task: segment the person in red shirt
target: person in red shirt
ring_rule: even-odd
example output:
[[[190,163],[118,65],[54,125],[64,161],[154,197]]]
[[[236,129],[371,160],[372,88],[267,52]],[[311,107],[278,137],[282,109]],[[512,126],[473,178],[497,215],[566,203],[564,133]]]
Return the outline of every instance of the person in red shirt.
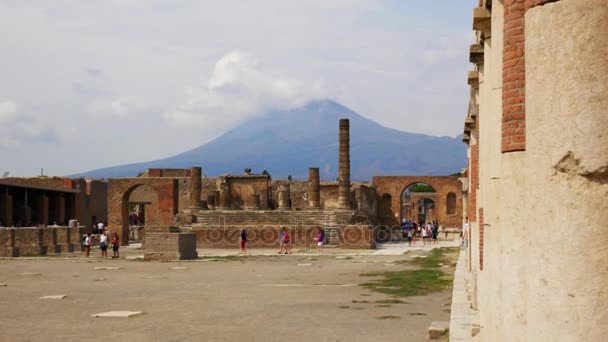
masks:
[[[113,251],[113,257],[111,258],[119,258],[119,237],[117,233],[118,232],[114,232],[112,236],[111,242]]]
[[[288,231],[286,229],[285,232],[283,239],[283,242],[285,247],[285,251],[284,254],[291,254],[290,236]]]

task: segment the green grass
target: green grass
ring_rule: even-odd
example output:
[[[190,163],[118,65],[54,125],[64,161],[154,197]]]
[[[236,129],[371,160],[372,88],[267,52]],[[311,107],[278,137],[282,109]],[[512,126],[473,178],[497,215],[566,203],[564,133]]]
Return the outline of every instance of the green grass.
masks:
[[[381,305],[376,305],[376,307],[384,307],[384,308],[388,307],[392,307],[392,305],[386,304],[379,304]]]
[[[343,309],[347,309],[351,307],[349,306],[339,306],[338,308]]]
[[[413,316],[427,316],[427,314],[423,313],[408,313],[408,315]]]
[[[376,317],[376,319],[384,320],[387,319],[399,319],[402,317],[398,316],[392,315],[386,315],[388,316],[384,316]]]
[[[361,301],[357,300],[352,300],[352,303],[355,304],[367,304],[371,302],[368,301],[364,301],[366,300]]]
[[[411,264],[419,269],[390,272],[372,273],[361,274],[361,276],[380,278],[363,284],[362,286],[372,291],[394,296],[399,297],[404,297],[424,295],[443,290],[451,285],[453,278],[453,272],[445,273],[441,270],[443,265],[451,265],[452,261],[457,258],[458,252],[458,248],[443,248],[439,249],[435,249],[427,253],[426,258],[417,258],[410,260],[399,262]]]

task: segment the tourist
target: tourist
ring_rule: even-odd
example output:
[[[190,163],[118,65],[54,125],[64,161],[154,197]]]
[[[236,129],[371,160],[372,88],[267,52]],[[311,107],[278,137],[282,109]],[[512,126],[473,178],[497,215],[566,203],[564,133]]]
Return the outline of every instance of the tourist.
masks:
[[[414,233],[413,234],[413,229],[409,229],[408,228],[407,233],[408,246],[412,246],[412,242]]]
[[[91,235],[89,232],[86,237],[84,241],[85,251],[85,256],[88,257],[89,257],[90,253],[91,241]]]
[[[240,246],[241,250],[240,251],[241,254],[247,254],[246,248],[247,238],[247,233],[245,229],[243,229],[241,230],[240,239],[241,237]]]
[[[102,234],[101,233],[104,231],[104,224],[101,222],[99,222],[98,225],[98,233]]]
[[[119,258],[119,237],[117,233],[118,232],[114,232],[112,236],[111,242],[113,251],[113,257],[111,258]]]
[[[320,229],[318,229],[315,238],[316,243],[317,241],[317,248],[315,249],[319,250],[320,246],[321,248],[325,242],[325,234],[324,230]]]
[[[423,243],[424,246],[425,244],[426,246],[428,237],[427,232],[427,226],[423,226],[420,228],[421,230],[422,237]]]
[[[104,257],[107,258],[107,257],[108,237],[106,232],[104,230],[100,238],[100,242],[101,256],[103,259]]]
[[[432,233],[433,242],[436,244],[438,243],[437,238],[439,233],[437,224],[434,221],[432,224],[432,229],[431,233]]]
[[[278,254],[282,254],[285,248],[284,238],[286,233],[286,229],[285,228],[281,228],[280,235],[279,244],[280,242],[280,250],[278,253]]]
[[[290,236],[287,230],[285,230],[285,233],[283,237],[284,248],[285,248],[284,254],[291,254]]]

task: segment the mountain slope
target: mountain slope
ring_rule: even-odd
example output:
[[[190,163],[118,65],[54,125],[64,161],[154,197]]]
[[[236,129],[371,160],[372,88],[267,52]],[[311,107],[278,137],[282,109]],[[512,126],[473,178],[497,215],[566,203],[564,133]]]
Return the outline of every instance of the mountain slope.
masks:
[[[409,133],[384,127],[333,101],[314,101],[300,108],[282,112],[272,112],[262,117],[245,122],[212,141],[193,149],[171,157],[154,161],[124,165],[90,171],[77,175],[89,177],[130,177],[149,168],[188,168],[192,166],[202,166],[205,174],[212,176],[228,173],[241,173],[244,168],[251,168],[256,174],[266,170],[275,178],[285,178],[289,175],[303,179],[307,177],[309,167],[320,167],[322,179],[335,179],[337,175],[338,153],[338,122],[340,118],[350,118],[351,156],[351,179],[356,180],[368,180],[375,175],[447,175],[459,171],[466,163],[466,147],[458,138],[440,137]]]

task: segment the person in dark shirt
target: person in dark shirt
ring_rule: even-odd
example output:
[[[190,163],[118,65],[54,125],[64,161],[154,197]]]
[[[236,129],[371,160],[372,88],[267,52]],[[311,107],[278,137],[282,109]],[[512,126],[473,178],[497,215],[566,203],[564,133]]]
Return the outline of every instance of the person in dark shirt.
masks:
[[[247,254],[246,248],[247,238],[247,231],[244,229],[242,229],[240,236],[241,237],[240,246],[241,248],[240,253],[243,254]]]

